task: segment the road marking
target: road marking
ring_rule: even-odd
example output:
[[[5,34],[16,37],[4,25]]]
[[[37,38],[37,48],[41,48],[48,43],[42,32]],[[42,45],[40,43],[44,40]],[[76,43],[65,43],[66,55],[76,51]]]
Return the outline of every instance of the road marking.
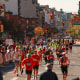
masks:
[[[10,80],[17,80],[18,78],[19,77],[15,77]]]

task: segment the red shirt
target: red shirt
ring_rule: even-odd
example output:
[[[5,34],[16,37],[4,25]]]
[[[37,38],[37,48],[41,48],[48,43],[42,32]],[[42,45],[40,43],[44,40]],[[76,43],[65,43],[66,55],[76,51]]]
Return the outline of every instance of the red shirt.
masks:
[[[32,58],[34,62],[34,66],[37,65],[39,65],[39,61],[40,59],[39,55],[34,55],[33,53]]]
[[[66,49],[64,48],[61,49],[64,51],[66,51]]]
[[[25,70],[32,70],[33,65],[33,61],[30,57],[30,59],[27,58],[25,59],[21,62],[21,66],[24,66],[25,63]]]
[[[12,45],[13,49],[14,51],[16,46],[15,44],[14,44]]]
[[[41,58],[42,56],[42,50],[40,50],[39,52],[38,50],[38,54]]]
[[[54,61],[54,55],[48,55],[48,60],[53,59]]]
[[[43,51],[43,53],[47,50],[44,48]]]
[[[25,53],[22,53],[21,60],[23,60],[25,55],[23,54]]]

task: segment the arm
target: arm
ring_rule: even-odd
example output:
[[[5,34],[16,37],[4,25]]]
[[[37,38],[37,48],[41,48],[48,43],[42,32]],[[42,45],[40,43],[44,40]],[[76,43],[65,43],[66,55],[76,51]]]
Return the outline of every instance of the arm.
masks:
[[[67,56],[68,65],[69,63],[70,65],[70,61]]]
[[[21,63],[21,64],[22,69],[25,63],[25,58]]]
[[[14,58],[15,50],[12,55],[13,60]]]
[[[55,60],[54,54],[53,56],[53,60]]]
[[[59,61],[59,65],[60,65],[62,57],[61,59],[60,57]]]

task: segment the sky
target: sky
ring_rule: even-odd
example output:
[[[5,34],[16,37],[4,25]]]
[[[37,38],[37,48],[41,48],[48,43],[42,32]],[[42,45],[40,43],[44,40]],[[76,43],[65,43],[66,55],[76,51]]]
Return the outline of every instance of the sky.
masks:
[[[68,12],[77,13],[79,8],[79,2],[80,0],[38,0],[38,3],[41,5],[49,5],[50,8],[56,7],[54,8],[59,11],[62,7],[63,11]]]

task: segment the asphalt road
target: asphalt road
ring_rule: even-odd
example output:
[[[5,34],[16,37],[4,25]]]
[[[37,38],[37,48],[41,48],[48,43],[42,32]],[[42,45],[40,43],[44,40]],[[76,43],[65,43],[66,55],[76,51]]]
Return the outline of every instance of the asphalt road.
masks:
[[[74,78],[79,76],[80,74],[80,47],[78,47],[74,46],[73,48],[73,52],[71,55],[70,52],[67,56],[69,57],[70,61],[70,65],[68,71],[68,76],[67,80],[71,80],[74,79]],[[24,72],[21,76],[20,71],[19,72],[19,76],[17,77],[13,72],[15,65],[14,67],[14,63],[9,63],[11,64],[2,65],[4,66],[0,67],[0,69],[3,73],[3,76],[4,80],[27,80],[25,72],[25,69]],[[53,70],[57,75],[59,80],[62,80],[62,75],[60,67],[58,64],[57,60],[56,58],[54,62]],[[44,62],[44,60],[42,66],[41,64],[39,68],[39,72],[37,80],[39,80],[40,74],[44,72],[45,70],[46,72],[46,66]],[[55,58],[57,57],[56,56],[54,52]],[[32,79],[30,80],[34,80],[32,77]],[[33,77],[33,74],[32,76]]]

